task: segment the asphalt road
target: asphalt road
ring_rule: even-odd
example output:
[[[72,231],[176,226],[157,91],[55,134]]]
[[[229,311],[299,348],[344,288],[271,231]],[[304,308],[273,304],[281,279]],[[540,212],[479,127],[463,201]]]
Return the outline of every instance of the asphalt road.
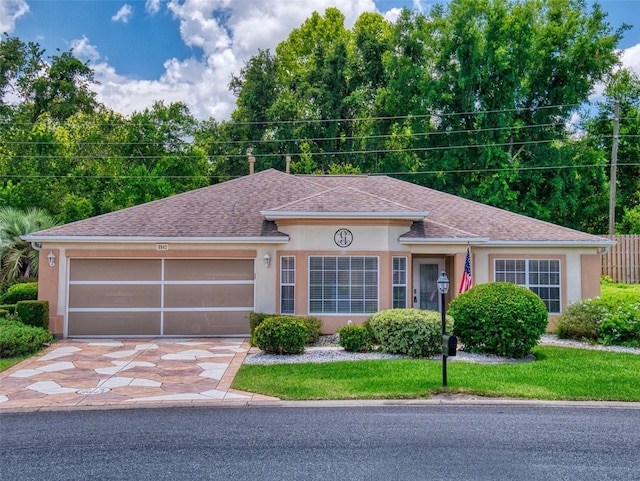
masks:
[[[252,407],[188,408],[47,412],[0,415],[0,480],[142,480],[546,480],[640,480],[640,409],[480,406],[386,406],[381,407]]]

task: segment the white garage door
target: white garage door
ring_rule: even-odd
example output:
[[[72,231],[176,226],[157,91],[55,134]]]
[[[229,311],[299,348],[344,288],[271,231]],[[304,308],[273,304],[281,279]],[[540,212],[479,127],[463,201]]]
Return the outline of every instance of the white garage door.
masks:
[[[68,292],[67,336],[193,336],[249,334],[248,313],[254,310],[254,259],[71,259]]]

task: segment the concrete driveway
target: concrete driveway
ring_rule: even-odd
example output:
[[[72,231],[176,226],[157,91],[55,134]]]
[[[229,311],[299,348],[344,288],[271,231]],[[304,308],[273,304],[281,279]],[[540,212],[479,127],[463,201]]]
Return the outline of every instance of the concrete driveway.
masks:
[[[0,374],[0,410],[22,410],[98,406],[183,405],[193,403],[243,403],[276,399],[271,397],[233,390],[230,386],[250,347],[247,339],[223,338],[201,339],[165,339],[123,340],[119,339],[61,340],[40,354],[24,361]]]

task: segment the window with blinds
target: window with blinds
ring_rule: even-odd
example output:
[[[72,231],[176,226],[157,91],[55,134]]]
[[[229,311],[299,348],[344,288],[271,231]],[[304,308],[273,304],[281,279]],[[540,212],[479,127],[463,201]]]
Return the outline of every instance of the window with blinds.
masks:
[[[283,256],[280,260],[280,312],[283,314],[295,314],[295,256]]]
[[[379,282],[378,257],[370,256],[355,256],[351,257],[343,256],[310,256],[309,261],[309,313],[314,314],[371,314],[378,311]]]

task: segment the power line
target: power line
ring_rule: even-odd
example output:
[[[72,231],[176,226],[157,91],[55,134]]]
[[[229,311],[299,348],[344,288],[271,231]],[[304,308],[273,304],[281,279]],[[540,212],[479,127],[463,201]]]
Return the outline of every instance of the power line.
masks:
[[[307,142],[307,141],[319,142],[341,140],[383,139],[395,137],[426,137],[442,135],[470,134],[505,131],[517,131],[531,129],[554,127],[565,124],[563,122],[527,125],[472,129],[419,132],[412,132],[408,135],[396,134],[363,135],[359,136],[298,138],[284,139],[233,140],[211,141],[210,145],[217,145],[257,143],[263,144],[276,143]],[[168,142],[156,141],[158,142],[149,141],[147,142],[82,142],[78,145],[112,146],[116,145],[137,146],[152,146],[161,145]],[[47,145],[51,143],[50,141],[5,141],[5,145]]]
[[[252,157],[259,158],[272,157],[286,155],[331,156],[344,155],[342,156],[392,153],[405,152],[424,152],[450,150],[491,148],[500,147],[521,147],[531,145],[536,145],[547,144],[562,141],[563,139],[546,139],[542,140],[515,141],[496,143],[451,145],[442,146],[376,149],[366,149],[343,151],[286,153],[261,153],[251,154]],[[123,159],[128,159],[155,160],[177,155],[182,159],[199,158],[203,157],[200,155],[189,155],[175,154],[170,152],[162,155],[136,156],[117,155],[107,156],[103,155],[89,156],[70,156],[86,160],[112,159],[110,160]],[[53,155],[15,155],[11,158],[19,159],[54,160],[70,158],[69,156]],[[247,153],[234,154],[228,153],[203,154],[210,158],[247,158]]]
[[[523,107],[515,108],[443,113],[445,112],[434,111],[423,114],[409,114],[394,116],[378,116],[347,118],[315,119],[279,120],[257,121],[229,121],[228,124],[240,126],[249,125],[269,125],[317,123],[342,122],[360,122],[382,120],[402,120],[432,118],[433,117],[438,118],[505,113],[520,112],[526,112],[535,113],[539,111],[554,109],[562,110],[566,108],[567,112],[580,106],[582,104],[557,104],[555,105],[543,106],[532,108]],[[123,119],[122,123],[109,122],[96,124],[99,126],[127,126],[131,119]],[[0,124],[4,124],[31,127],[35,125],[27,122],[21,123],[12,122],[9,118],[8,120],[0,120]],[[48,120],[52,124],[56,122]]]
[[[384,175],[391,176],[445,174],[486,173],[493,173],[497,172],[555,170],[597,168],[605,168],[606,166],[602,164],[576,164],[574,165],[540,166],[524,167],[524,166],[500,168],[466,169],[454,169],[450,170],[438,169],[419,171],[379,172],[360,173],[359,175],[381,176]],[[0,178],[14,179],[65,179],[72,180],[85,179],[140,180],[144,179],[148,180],[157,179],[206,179],[215,178],[222,179],[243,177],[245,175],[209,175],[205,174],[199,175],[151,175],[147,176],[133,175],[120,175],[116,176],[98,175],[76,175],[72,176],[66,175],[4,175],[0,174]],[[640,166],[640,162],[630,163],[618,163],[617,166]]]

